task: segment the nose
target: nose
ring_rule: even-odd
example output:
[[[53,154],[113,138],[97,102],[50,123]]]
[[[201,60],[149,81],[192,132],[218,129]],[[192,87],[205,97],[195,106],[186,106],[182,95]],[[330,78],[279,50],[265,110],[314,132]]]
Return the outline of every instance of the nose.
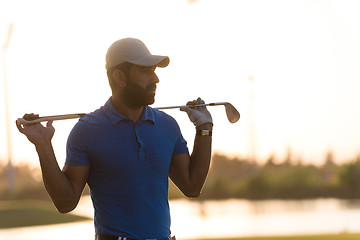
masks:
[[[154,73],[153,76],[153,82],[155,83],[159,83],[159,79],[156,73]]]

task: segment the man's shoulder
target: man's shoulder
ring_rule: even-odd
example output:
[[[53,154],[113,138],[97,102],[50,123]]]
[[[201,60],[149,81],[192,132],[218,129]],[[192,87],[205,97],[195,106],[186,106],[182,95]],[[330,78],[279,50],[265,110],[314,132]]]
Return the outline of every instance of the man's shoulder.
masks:
[[[87,114],[78,120],[81,122],[88,124],[95,124],[105,122],[107,118],[102,108],[100,108],[92,112]]]
[[[172,122],[176,123],[176,120],[170,115],[162,111],[155,108],[152,108],[150,107],[151,110],[154,115],[154,117],[157,121],[161,121]]]
[[[176,119],[172,116],[166,113],[161,110],[155,109],[157,108],[152,108],[152,112],[153,111],[155,125],[156,125],[165,131],[174,131],[178,132],[180,129],[179,125]]]
[[[95,134],[97,134],[102,131],[103,127],[107,125],[108,124],[104,123],[109,121],[104,114],[102,114],[100,109],[99,109],[87,114],[79,119],[79,120],[73,127],[69,136],[70,139],[81,139],[81,141],[86,141],[90,139]]]
[[[99,125],[103,125],[110,121],[109,120],[106,116],[106,115],[102,109],[103,108],[100,108],[96,110],[87,114],[79,119],[79,121],[75,124],[74,128],[88,129],[94,127],[94,126],[98,127]]]

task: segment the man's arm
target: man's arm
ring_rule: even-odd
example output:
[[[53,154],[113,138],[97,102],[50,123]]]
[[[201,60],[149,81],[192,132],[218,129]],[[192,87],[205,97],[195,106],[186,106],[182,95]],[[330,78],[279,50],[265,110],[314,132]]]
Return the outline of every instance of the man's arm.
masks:
[[[204,184],[209,169],[211,157],[211,153],[212,135],[200,135],[196,134],[194,142],[193,151],[191,155],[185,154],[174,155],[170,164],[169,175],[171,179],[184,194],[189,197],[198,197]],[[212,118],[206,107],[202,107],[194,108],[186,107],[180,109],[187,113],[191,122],[193,122],[196,127],[196,131],[207,130],[212,131],[213,124],[212,123]],[[198,99],[187,103],[187,105],[192,105],[204,103],[204,101],[199,98]]]
[[[169,171],[169,175],[171,179],[175,184],[183,193],[186,197],[198,197],[204,184],[205,180],[207,176],[210,164],[211,156],[211,150],[212,136],[204,136],[196,135],[195,137],[193,151],[191,155],[185,154],[174,155],[172,159]],[[208,123],[197,127],[197,130],[211,130],[213,125]]]
[[[89,172],[89,166],[73,166],[65,165],[62,171],[59,167],[53,150],[51,142],[55,130],[52,125],[51,121],[47,123],[46,127],[44,127],[39,123],[26,126],[17,126],[20,132],[27,136],[30,142],[34,144],[39,157],[43,180],[45,187],[48,193],[59,212],[64,213],[72,211],[76,206],[80,198],[83,189],[87,180]]]

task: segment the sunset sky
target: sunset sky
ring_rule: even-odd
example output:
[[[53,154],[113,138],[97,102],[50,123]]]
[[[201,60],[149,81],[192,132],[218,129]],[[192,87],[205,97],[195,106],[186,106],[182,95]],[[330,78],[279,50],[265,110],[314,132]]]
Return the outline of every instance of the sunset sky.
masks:
[[[105,53],[111,43],[123,37],[134,37],[143,40],[152,53],[170,56],[170,65],[164,69],[156,69],[160,79],[154,106],[181,105],[200,96],[208,102],[229,101],[241,112],[241,120],[234,124],[228,123],[223,106],[208,107],[214,118],[213,151],[244,157],[251,153],[250,149],[255,148],[258,161],[263,162],[273,153],[280,161],[290,148],[295,160],[301,159],[305,162],[322,163],[327,152],[332,149],[336,162],[343,162],[353,160],[360,152],[360,1],[338,0],[201,0],[194,1],[178,0],[85,1],[2,0],[0,4],[0,45],[5,42],[9,24],[14,24],[11,40],[6,56],[1,47],[0,84],[0,94],[3,98],[4,65],[2,60],[6,57],[9,92],[13,162],[38,162],[34,147],[16,129],[15,120],[24,114],[33,112],[43,115],[90,112],[103,105],[110,95],[105,69]],[[60,165],[64,163],[66,138],[77,120],[55,121],[56,132],[53,141],[55,151]],[[186,114],[177,110],[165,110],[178,121],[191,151],[195,131]],[[4,100],[0,99],[0,159],[6,159],[5,114]]]

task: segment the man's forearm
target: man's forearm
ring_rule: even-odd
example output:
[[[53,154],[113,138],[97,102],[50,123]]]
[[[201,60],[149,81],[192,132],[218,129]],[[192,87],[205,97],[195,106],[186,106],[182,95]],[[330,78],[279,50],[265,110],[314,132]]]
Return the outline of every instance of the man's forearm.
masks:
[[[56,207],[60,212],[67,212],[71,210],[75,196],[75,194],[71,184],[65,174],[60,169],[55,156],[51,142],[47,143],[36,145],[36,150],[38,154],[40,162],[42,173],[43,181],[46,189],[48,193]]]
[[[206,135],[204,136],[196,134],[194,144],[193,151],[191,155],[190,168],[190,181],[192,184],[191,190],[195,193],[192,195],[198,196],[200,193],[206,179],[209,170],[211,158],[212,136]],[[212,124],[204,124],[196,128],[196,130],[212,130]]]

